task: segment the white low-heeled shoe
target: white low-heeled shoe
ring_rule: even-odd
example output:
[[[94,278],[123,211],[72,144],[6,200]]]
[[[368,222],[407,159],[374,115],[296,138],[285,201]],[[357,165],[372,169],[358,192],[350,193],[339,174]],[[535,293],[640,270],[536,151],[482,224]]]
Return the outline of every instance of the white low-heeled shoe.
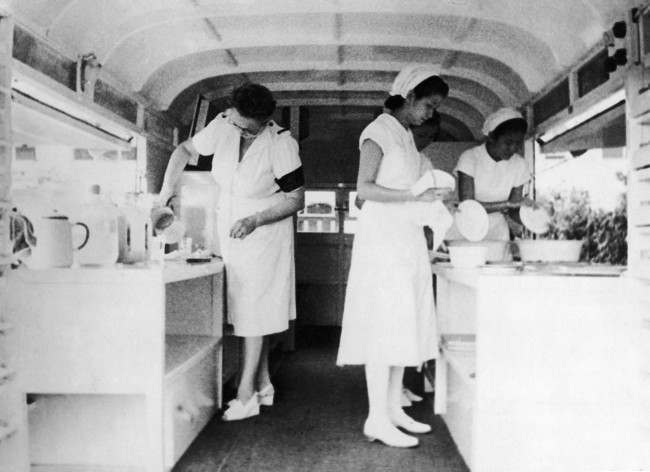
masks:
[[[414,393],[407,388],[403,386],[402,393],[403,397],[406,397],[409,401],[410,402],[419,402],[423,400],[423,397],[420,396]]]
[[[228,408],[224,413],[222,417],[223,421],[235,421],[240,420],[254,416],[259,415],[260,411],[260,405],[256,394],[255,394],[244,404],[237,398],[228,402]]]
[[[399,410],[394,410],[389,413],[390,421],[397,427],[399,427],[411,433],[418,434],[425,434],[431,432],[432,429],[430,425],[423,423],[419,422],[415,420],[409,416],[400,408]]]
[[[363,432],[364,434],[370,442],[377,440],[388,446],[403,448],[409,448],[418,446],[419,442],[417,438],[406,434],[400,431],[388,421],[377,421],[368,420],[364,423]]]
[[[273,384],[269,384],[257,393],[260,405],[267,406],[273,406],[274,402],[274,396],[275,392]]]

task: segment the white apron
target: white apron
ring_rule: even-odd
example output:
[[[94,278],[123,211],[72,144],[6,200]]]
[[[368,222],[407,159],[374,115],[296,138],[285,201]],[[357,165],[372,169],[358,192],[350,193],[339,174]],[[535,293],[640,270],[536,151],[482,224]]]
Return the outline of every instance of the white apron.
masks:
[[[296,317],[293,224],[291,216],[275,223],[260,226],[242,240],[229,237],[230,230],[236,221],[273,206],[285,198],[275,180],[300,166],[295,140],[288,135],[278,135],[279,127],[272,122],[253,143],[239,163],[239,132],[225,121],[223,114],[194,137],[193,142],[201,154],[210,154],[214,150],[212,173],[220,188],[220,194],[217,212],[217,228],[226,274],[228,320],[234,325],[234,335],[247,337],[268,335],[288,329],[288,321]]]
[[[341,338],[337,361],[338,365],[376,363],[399,366],[416,366],[427,360],[437,357],[438,344],[431,271],[423,228],[413,217],[413,212],[406,203],[385,203],[366,201],[361,210],[353,245],[351,266],[347,286]],[[375,141],[384,152],[376,180],[376,184],[397,189],[408,189],[421,175],[423,166],[411,134],[393,116],[382,114],[366,128],[360,137],[360,146],[366,138]]]

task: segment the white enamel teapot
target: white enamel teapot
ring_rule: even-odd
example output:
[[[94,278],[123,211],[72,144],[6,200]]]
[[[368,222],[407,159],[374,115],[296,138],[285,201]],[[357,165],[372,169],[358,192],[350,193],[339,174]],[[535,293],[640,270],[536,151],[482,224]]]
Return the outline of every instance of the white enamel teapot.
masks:
[[[11,219],[22,224],[25,236],[24,240],[31,251],[21,251],[15,254],[16,258],[24,263],[29,269],[63,268],[72,266],[73,261],[73,246],[72,227],[81,226],[85,231],[85,235],[81,244],[74,248],[76,250],[80,249],[87,243],[90,233],[87,225],[81,222],[71,223],[66,215],[56,214],[37,217],[32,221],[21,215],[15,213]]]

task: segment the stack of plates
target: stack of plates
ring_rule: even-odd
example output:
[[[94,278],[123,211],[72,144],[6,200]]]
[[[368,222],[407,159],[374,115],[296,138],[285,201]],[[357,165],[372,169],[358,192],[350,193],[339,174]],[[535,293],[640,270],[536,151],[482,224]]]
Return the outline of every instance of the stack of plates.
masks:
[[[471,351],[475,350],[475,335],[471,334],[447,334],[442,336],[442,343],[444,347],[448,350],[453,351]]]

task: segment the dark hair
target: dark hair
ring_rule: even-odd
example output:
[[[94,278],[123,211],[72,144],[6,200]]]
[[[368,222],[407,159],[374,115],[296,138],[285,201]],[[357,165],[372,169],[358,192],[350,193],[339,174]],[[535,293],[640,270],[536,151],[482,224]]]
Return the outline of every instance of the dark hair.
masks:
[[[418,84],[413,90],[415,99],[419,99],[433,95],[439,95],[446,98],[450,90],[448,85],[440,76],[431,76]],[[393,111],[403,106],[405,102],[405,98],[398,95],[391,95],[386,100],[384,104],[385,107]]]
[[[431,126],[440,127],[441,121],[441,117],[440,113],[436,110],[434,110],[432,116],[428,119],[423,122],[420,126]]]
[[[259,84],[251,83],[247,83],[237,88],[232,92],[231,101],[232,104],[243,117],[261,120],[267,120],[274,112],[276,107],[276,103],[269,89]]]
[[[505,121],[497,126],[493,131],[489,133],[489,137],[494,140],[498,139],[501,135],[512,133],[521,133],[526,134],[528,127],[526,120],[522,118],[514,118],[509,120]]]
[[[419,125],[411,128],[413,135],[414,141],[418,150],[419,151],[438,139],[440,134],[440,130],[441,118],[439,113],[434,110],[432,117],[426,120]]]

